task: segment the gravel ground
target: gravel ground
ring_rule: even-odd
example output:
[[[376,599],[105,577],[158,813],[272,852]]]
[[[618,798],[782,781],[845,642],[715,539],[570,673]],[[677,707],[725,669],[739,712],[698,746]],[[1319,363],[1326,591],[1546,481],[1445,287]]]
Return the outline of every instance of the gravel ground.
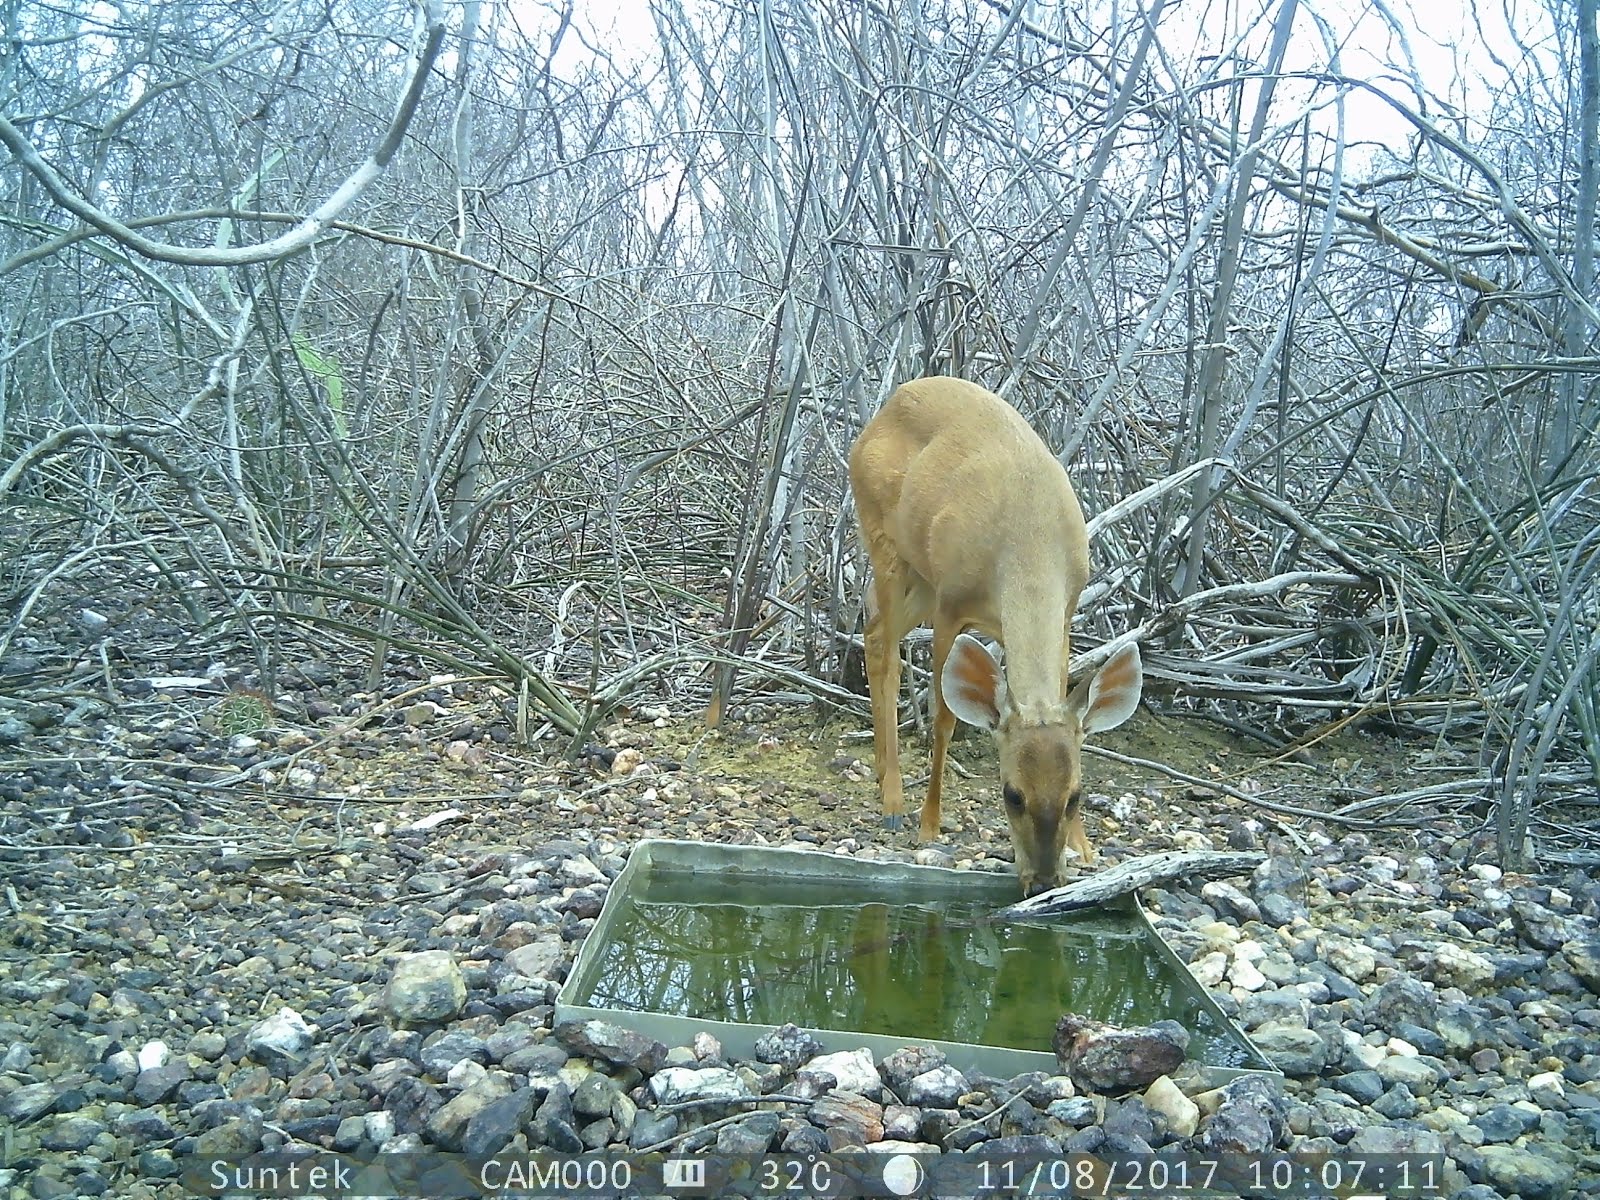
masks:
[[[804,782],[782,764],[785,736],[759,712],[727,737],[755,767],[742,775],[698,758],[693,724],[647,708],[606,732],[578,766],[540,764],[512,752],[494,706],[463,687],[425,687],[387,707],[369,695],[324,702],[312,677],[298,703],[265,732],[235,734],[226,697],[156,687],[128,710],[36,703],[0,713],[0,865],[10,912],[0,935],[0,1190],[13,1197],[113,1196],[139,1200],[185,1196],[176,1162],[301,1144],[353,1153],[432,1148],[477,1153],[663,1147],[747,1154],[836,1150],[1169,1153],[1207,1149],[1443,1153],[1448,1195],[1475,1200],[1600,1194],[1600,883],[1582,874],[1532,880],[1464,862],[1470,831],[1440,828],[1385,840],[1298,822],[1293,840],[1237,810],[1164,821],[1154,795],[1127,794],[1095,803],[1090,824],[1108,861],[1161,848],[1261,848],[1270,856],[1251,879],[1146,892],[1161,932],[1286,1076],[1210,1091],[1183,1069],[1103,1096],[1072,1071],[1002,1080],[965,1076],[928,1050],[821,1056],[802,1030],[782,1030],[749,1061],[730,1061],[713,1038],[667,1048],[617,1028],[552,1028],[552,998],[633,844],[645,835],[811,846],[871,857],[911,857],[914,848],[879,832],[859,747],[825,763],[838,786]],[[957,799],[948,844],[923,858],[972,869],[1008,869],[1000,814]]]

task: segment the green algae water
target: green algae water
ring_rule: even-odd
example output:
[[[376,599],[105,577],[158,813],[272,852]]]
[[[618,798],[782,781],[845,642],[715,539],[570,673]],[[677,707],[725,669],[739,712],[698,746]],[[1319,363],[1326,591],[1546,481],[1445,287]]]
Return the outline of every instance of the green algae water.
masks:
[[[1155,936],[1133,911],[1113,909],[1044,921],[999,921],[993,910],[1015,898],[1014,880],[973,875],[968,886],[936,888],[917,884],[679,871],[654,866],[617,897],[594,981],[580,1003],[596,1007],[759,1026],[793,1022],[802,1027],[1050,1052],[1055,1023],[1068,1010],[1123,1027],[1173,1018],[1190,1032],[1189,1058],[1212,1067],[1250,1067],[1252,1056],[1194,995],[1194,986],[1151,943]]]

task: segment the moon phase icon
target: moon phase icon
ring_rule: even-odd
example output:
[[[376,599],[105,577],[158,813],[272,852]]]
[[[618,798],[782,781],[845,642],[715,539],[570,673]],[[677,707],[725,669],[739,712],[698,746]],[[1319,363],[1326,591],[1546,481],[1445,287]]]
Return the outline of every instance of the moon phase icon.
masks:
[[[898,1196],[909,1196],[919,1190],[925,1179],[924,1170],[915,1156],[904,1154],[891,1156],[884,1164],[883,1177],[885,1185]]]

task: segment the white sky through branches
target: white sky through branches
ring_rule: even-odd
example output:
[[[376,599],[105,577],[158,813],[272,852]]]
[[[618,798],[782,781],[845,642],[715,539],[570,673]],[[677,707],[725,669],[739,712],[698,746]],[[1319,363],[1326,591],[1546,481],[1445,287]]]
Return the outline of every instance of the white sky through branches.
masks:
[[[1511,86],[1559,86],[1560,63],[1574,35],[1570,28],[1558,31],[1552,8],[1570,25],[1573,14],[1565,0],[1512,0],[1484,4],[1465,0],[1301,0],[1289,56],[1290,70],[1325,74],[1335,60],[1345,76],[1371,84],[1413,111],[1471,143],[1497,118],[1496,98]],[[1201,87],[1221,75],[1215,63],[1232,49],[1241,63],[1263,60],[1279,3],[1242,6],[1227,0],[1185,0],[1169,7],[1160,20],[1167,61],[1154,67],[1157,82],[1172,89]],[[656,60],[657,23],[648,0],[577,0],[572,25],[556,65],[569,68],[597,51],[647,74]],[[1359,166],[1379,147],[1403,158],[1415,132],[1411,123],[1378,97],[1357,88],[1344,95],[1345,139],[1355,147],[1350,164]],[[690,0],[655,0],[661,11],[682,13],[684,19],[711,23],[732,21],[739,6]],[[1027,19],[1046,29],[1059,28],[1059,5],[1035,2],[1027,7]],[[1280,86],[1276,106],[1287,120],[1294,115],[1296,98],[1311,94],[1312,84]],[[1312,116],[1313,128],[1330,138],[1336,127],[1334,106],[1324,103]],[[554,28],[554,9],[529,3],[524,20],[534,27]],[[1106,3],[1101,28],[1128,18],[1127,5]],[[994,6],[978,6],[981,20],[998,31],[1005,17]],[[1083,7],[1070,5],[1074,29],[1083,27]],[[1245,85],[1242,109],[1253,104],[1253,85]]]

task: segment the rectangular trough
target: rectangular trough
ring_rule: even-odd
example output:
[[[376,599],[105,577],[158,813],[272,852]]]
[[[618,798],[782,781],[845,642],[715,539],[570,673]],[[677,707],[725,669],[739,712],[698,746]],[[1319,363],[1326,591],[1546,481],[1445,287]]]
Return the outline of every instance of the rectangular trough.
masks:
[[[628,1026],[670,1045],[687,1044],[700,1029],[714,1034],[732,1057],[752,1057],[756,1040],[788,1020],[812,1032],[828,1052],[868,1046],[879,1058],[907,1044],[933,1044],[959,1069],[1005,1078],[1028,1071],[1058,1072],[1050,1041],[1057,1016],[1068,1010],[1125,1027],[1171,1017],[1191,1032],[1190,1059],[1213,1082],[1274,1069],[1156,932],[1134,898],[1079,915],[1042,921],[995,921],[990,914],[1018,897],[1014,876],[868,860],[808,850],[648,839],[633,849],[556,1000],[556,1021],[597,1018]]]

